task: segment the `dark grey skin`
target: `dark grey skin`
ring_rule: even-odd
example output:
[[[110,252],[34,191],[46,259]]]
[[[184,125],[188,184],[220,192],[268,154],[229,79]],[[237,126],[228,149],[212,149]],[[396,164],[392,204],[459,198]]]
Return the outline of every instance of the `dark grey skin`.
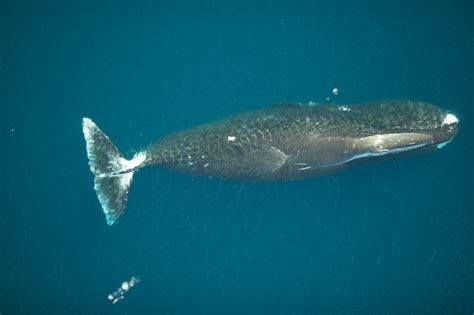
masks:
[[[392,100],[364,104],[298,105],[284,105],[240,114],[215,122],[199,126],[173,134],[158,141],[146,149],[146,165],[156,164],[194,175],[202,175],[242,180],[282,180],[296,178],[303,178],[326,173],[350,165],[357,161],[434,146],[450,141],[457,133],[457,123],[442,124],[448,113],[436,106],[425,102],[400,100]]]
[[[113,224],[124,211],[134,170],[150,165],[159,165],[190,174],[251,181],[270,180],[284,180],[308,177],[327,173],[363,161],[401,153],[442,147],[456,135],[458,128],[458,119],[452,114],[428,102],[401,100],[389,100],[377,102],[360,104],[334,104],[313,106],[297,104],[284,105],[239,114],[225,119],[172,134],[156,142],[127,161],[106,135],[88,118],[83,118],[83,132],[86,140],[90,169],[95,174],[94,187],[108,223]]]

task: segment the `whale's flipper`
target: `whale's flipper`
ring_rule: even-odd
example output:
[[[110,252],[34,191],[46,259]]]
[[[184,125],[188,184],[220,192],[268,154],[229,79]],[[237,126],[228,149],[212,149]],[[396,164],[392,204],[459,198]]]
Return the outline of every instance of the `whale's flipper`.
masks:
[[[123,212],[128,198],[128,193],[132,180],[134,171],[141,167],[146,158],[145,152],[138,152],[133,159],[129,160],[125,159],[114,144],[110,140],[97,126],[93,121],[88,118],[83,118],[83,131],[86,142],[86,146],[90,169],[95,174],[94,186],[108,224],[111,225],[116,221]]]

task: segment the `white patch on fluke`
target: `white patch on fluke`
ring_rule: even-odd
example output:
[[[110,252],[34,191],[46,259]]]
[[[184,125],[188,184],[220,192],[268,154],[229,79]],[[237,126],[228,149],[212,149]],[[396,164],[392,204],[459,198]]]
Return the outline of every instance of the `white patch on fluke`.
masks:
[[[146,159],[146,153],[145,151],[141,151],[141,152],[136,153],[132,159],[131,160],[121,159],[120,163],[126,170],[131,169],[129,170],[135,169],[141,166]]]
[[[92,150],[92,146],[94,142],[92,135],[92,131],[95,129],[99,129],[98,128],[94,122],[88,118],[83,118],[83,132],[86,142],[86,148],[88,155],[89,155]]]
[[[450,113],[448,113],[444,119],[442,123],[442,125],[451,124],[457,123],[458,121],[457,117],[454,115]]]

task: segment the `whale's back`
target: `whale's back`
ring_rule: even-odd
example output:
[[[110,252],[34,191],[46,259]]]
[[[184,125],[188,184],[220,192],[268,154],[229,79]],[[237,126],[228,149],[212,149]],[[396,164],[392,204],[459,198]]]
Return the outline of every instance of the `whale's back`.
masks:
[[[424,139],[423,145],[433,142],[432,131],[442,126],[442,118],[447,114],[438,107],[425,102],[403,101],[383,101],[374,103],[356,104],[303,105],[297,104],[281,105],[256,111],[246,112],[218,121],[202,125],[176,133],[158,141],[147,149],[148,163],[161,165],[191,174],[250,180],[287,179],[325,173],[341,167],[355,159],[361,158],[364,153],[353,147],[356,140],[376,135],[397,134],[403,133],[408,134],[424,132],[430,135],[428,140]]]

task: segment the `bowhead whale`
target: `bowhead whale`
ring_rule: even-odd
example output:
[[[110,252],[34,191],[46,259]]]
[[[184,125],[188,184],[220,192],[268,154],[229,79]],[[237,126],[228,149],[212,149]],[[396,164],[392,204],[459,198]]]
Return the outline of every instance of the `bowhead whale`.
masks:
[[[329,172],[349,166],[359,161],[428,148],[440,148],[452,140],[458,131],[458,120],[455,115],[427,102],[404,100],[387,100],[376,102],[357,104],[330,104],[324,105],[288,104],[242,113],[214,122],[177,132],[157,141],[144,150],[136,153],[132,159],[126,159],[109,139],[90,118],[83,118],[83,129],[90,169],[95,176],[94,187],[109,225],[113,224],[124,211],[134,171],[146,166],[158,165],[194,175],[201,175],[240,180],[284,180],[308,177]]]

